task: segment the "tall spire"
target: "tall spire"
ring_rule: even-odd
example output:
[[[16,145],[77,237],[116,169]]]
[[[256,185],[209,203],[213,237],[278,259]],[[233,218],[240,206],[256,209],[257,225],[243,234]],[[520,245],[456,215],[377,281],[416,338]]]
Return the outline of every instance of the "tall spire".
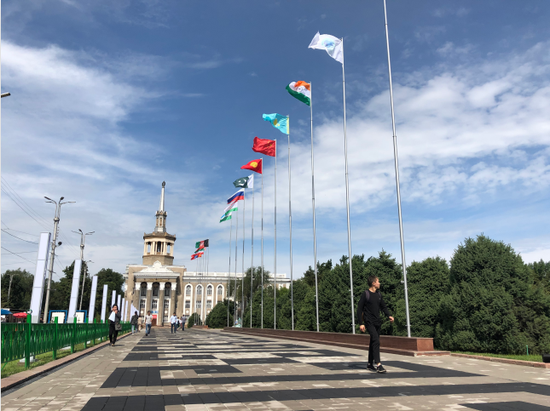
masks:
[[[163,181],[162,185],[160,202],[159,209],[156,214],[156,224],[155,229],[154,231],[158,233],[166,233],[166,218],[167,214],[164,210],[165,194],[165,187],[166,183]]]
[[[161,197],[160,202],[159,211],[162,212],[164,211],[165,193],[165,185],[166,185],[165,181],[162,182]]]

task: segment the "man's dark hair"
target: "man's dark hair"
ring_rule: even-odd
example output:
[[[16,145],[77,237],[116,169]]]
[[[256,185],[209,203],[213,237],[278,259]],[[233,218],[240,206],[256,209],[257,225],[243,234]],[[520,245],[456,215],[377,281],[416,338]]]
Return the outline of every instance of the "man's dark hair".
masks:
[[[373,283],[379,278],[376,276],[369,276],[368,279],[368,286],[369,288],[373,286]]]

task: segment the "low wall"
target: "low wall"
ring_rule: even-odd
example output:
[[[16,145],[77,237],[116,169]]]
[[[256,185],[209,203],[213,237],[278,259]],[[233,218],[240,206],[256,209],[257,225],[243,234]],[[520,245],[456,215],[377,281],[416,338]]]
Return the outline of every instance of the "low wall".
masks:
[[[334,345],[359,349],[368,350],[370,337],[365,334],[354,334],[288,330],[259,329],[253,328],[241,328],[225,327],[223,331],[235,333],[296,340],[314,343]],[[443,351],[434,351],[433,338],[410,337],[390,336],[382,335],[380,338],[382,352],[413,356],[436,355],[449,355],[451,352]]]

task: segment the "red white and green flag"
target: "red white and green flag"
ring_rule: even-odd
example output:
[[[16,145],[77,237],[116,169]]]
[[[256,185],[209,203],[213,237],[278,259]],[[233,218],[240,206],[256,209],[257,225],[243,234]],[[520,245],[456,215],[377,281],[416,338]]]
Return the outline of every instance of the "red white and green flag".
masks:
[[[311,88],[310,84],[304,81],[298,81],[296,82],[291,82],[286,88],[289,93],[294,97],[299,100],[308,105],[311,105]]]

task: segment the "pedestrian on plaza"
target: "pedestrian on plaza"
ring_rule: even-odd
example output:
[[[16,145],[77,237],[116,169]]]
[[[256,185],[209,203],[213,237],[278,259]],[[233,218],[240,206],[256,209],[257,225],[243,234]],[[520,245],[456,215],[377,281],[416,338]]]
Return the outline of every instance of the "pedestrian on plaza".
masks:
[[[178,317],[177,317],[175,312],[174,312],[170,319],[171,325],[171,333],[176,333],[177,327],[177,321]]]
[[[186,316],[182,315],[181,320],[182,327],[182,331],[184,331],[185,323],[185,317]]]
[[[379,315],[381,309],[392,323],[394,319],[385,303],[379,290],[381,285],[377,276],[369,276],[368,283],[369,288],[363,293],[358,304],[357,313],[361,332],[368,330],[370,337],[368,360],[367,370],[382,373],[386,372],[385,368],[382,366],[380,358],[380,331],[382,322]]]
[[[130,321],[132,329],[132,334],[134,334],[137,332],[138,320],[139,316],[137,311],[136,310]]]
[[[117,339],[118,332],[122,330],[122,326],[120,323],[121,319],[121,315],[116,304],[112,306],[112,310],[109,319],[109,334],[110,346],[114,346]]]
[[[142,316],[138,317],[138,332],[141,332],[143,322],[143,318],[141,317]]]
[[[145,336],[147,336],[151,333],[150,332],[152,326],[152,322],[153,316],[151,315],[151,311],[148,311],[147,314],[144,319],[146,329],[145,332]]]

